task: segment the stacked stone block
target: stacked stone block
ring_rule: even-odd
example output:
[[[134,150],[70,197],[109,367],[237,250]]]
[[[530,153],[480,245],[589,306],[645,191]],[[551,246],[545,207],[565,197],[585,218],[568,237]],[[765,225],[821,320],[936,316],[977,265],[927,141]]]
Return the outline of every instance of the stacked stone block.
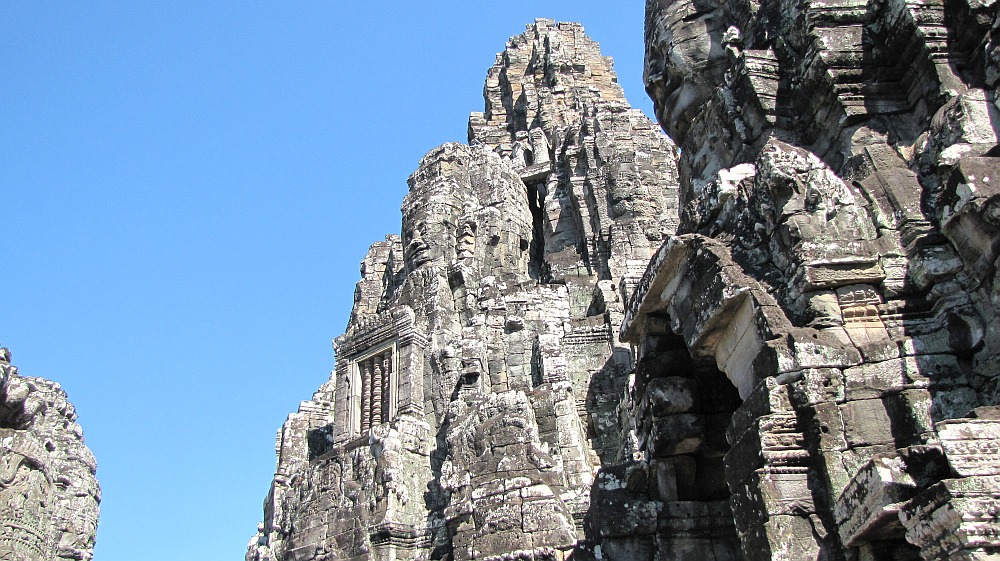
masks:
[[[993,231],[981,214],[993,192],[984,179],[996,170],[995,81],[989,56],[997,19],[996,7],[975,3],[781,2],[705,3],[653,0],[646,3],[647,83],[660,122],[680,148],[681,235],[666,242],[651,263],[628,305],[621,337],[642,349],[650,338],[679,335],[693,356],[711,357],[744,399],[728,429],[727,475],[732,509],[745,559],[988,559],[998,545],[990,530],[990,476],[961,472],[961,448],[977,449],[975,430],[988,434],[985,406],[995,405],[996,348],[989,335],[996,307],[991,300]],[[977,460],[985,473],[992,462],[987,454]]]

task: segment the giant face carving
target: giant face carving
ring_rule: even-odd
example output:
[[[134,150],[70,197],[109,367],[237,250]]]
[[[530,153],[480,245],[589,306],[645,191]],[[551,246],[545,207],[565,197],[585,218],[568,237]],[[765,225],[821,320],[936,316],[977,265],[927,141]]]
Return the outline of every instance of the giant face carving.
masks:
[[[677,143],[681,143],[695,111],[703,105],[717,86],[722,84],[727,66],[727,57],[722,39],[728,26],[722,9],[715,0],[659,0],[651,3],[648,14],[646,65],[644,79],[649,96],[654,97],[658,121]]]
[[[421,231],[423,224],[420,224],[404,235],[404,259],[408,269],[413,270],[431,261],[433,257],[430,245],[424,241]]]
[[[486,147],[472,147],[456,144],[447,144],[430,152],[410,179],[410,190],[403,207],[402,238],[406,271],[413,271],[430,264],[447,266],[461,259],[491,267],[504,265],[527,272],[527,247],[532,235],[532,217],[527,200],[527,189],[511,163]]]

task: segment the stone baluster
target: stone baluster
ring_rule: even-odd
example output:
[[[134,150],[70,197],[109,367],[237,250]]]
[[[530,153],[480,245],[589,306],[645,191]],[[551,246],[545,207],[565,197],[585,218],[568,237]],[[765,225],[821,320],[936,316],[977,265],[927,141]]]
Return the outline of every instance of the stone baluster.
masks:
[[[390,410],[390,381],[392,369],[391,352],[387,352],[381,357],[383,374],[382,387],[382,417],[384,421],[389,421],[391,413]]]
[[[371,408],[372,414],[372,425],[380,424],[383,420],[383,387],[385,376],[381,354],[370,359],[374,374],[372,385],[372,404]]]
[[[370,428],[370,422],[372,403],[370,398],[371,382],[371,370],[369,361],[358,361],[358,367],[360,371],[361,385],[361,418],[360,429],[362,434],[366,434]]]

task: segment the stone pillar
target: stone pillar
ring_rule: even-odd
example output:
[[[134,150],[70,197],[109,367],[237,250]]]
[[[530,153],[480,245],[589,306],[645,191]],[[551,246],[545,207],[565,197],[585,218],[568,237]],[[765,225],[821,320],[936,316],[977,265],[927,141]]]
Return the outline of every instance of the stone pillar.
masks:
[[[369,360],[373,374],[374,373],[372,381],[372,403],[371,407],[372,417],[372,426],[377,425],[383,422],[383,386],[385,378],[382,359],[382,355],[376,355]]]
[[[418,416],[423,415],[424,400],[423,387],[424,365],[424,350],[422,345],[413,344],[409,341],[400,341],[396,376],[397,384],[395,389],[396,395],[397,413],[402,414],[408,414]]]
[[[361,416],[360,429],[362,434],[367,433],[371,426],[370,420],[371,416],[372,403],[370,395],[371,391],[371,378],[372,374],[369,361],[358,361],[358,366],[360,374],[362,391],[361,392]]]
[[[353,437],[357,432],[355,409],[355,395],[358,390],[356,377],[353,373],[352,364],[337,354],[336,361],[336,368],[331,374],[331,379],[336,379],[336,390],[334,402],[334,424],[336,428],[334,435],[335,443],[340,444]]]
[[[817,559],[822,558],[820,541],[812,529],[817,522],[816,511],[809,486],[809,452],[805,446],[805,437],[798,424],[798,419],[789,397],[788,386],[778,384],[774,377],[768,377],[760,383],[734,413],[726,434],[731,447],[724,457],[726,476],[731,495],[730,500],[735,524],[746,561]]]
[[[424,400],[425,349],[428,345],[427,337],[414,328],[414,313],[409,307],[404,307],[392,315],[398,337],[394,348],[392,380],[390,396],[390,409],[394,415],[410,415],[418,417],[423,416]]]
[[[346,432],[350,438],[356,437],[360,432],[360,428],[362,412],[362,396],[361,377],[360,372],[356,374],[352,372],[349,376],[348,385],[349,397],[347,401],[348,410],[346,414],[348,423]]]

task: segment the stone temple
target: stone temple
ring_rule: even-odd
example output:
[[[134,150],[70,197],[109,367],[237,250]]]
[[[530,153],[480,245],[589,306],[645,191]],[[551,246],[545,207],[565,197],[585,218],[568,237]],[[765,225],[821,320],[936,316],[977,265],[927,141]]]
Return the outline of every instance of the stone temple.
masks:
[[[510,40],[486,75],[485,109],[469,119],[468,144],[446,144],[428,153],[410,178],[400,232],[374,244],[364,259],[347,332],[334,340],[336,367],[329,380],[287,420],[277,435],[277,469],[246,561],[408,560],[879,561],[1000,559],[1000,292],[997,287],[1000,252],[1000,20],[993,0],[647,0],[645,86],[655,105],[658,125],[627,104],[610,62],[578,24],[539,20]]]
[[[468,144],[449,143],[428,152],[410,178],[399,232],[373,244],[363,260],[347,331],[333,341],[337,365],[330,378],[278,431],[276,472],[245,561],[989,561],[1000,561],[1000,22],[997,0],[646,0],[644,81],[659,123],[628,106],[611,64],[579,24],[539,20],[511,39],[487,74],[484,109],[469,118]],[[57,383],[19,375],[0,348],[0,561],[92,560],[100,491],[73,407]]]

